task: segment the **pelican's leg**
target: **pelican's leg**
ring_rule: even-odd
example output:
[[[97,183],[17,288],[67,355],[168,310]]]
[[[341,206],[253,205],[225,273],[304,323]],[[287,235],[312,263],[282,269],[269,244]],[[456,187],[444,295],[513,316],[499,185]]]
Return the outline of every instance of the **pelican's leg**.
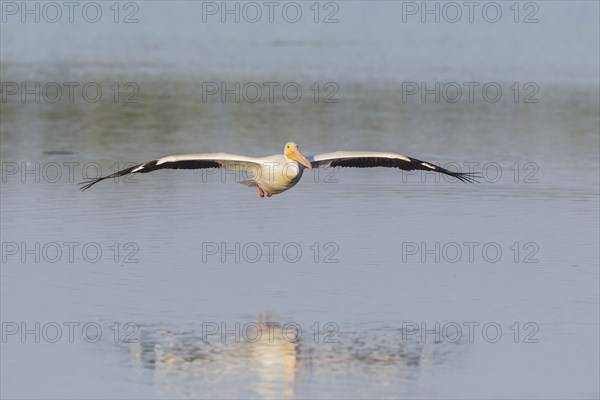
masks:
[[[265,193],[260,186],[257,185],[259,193],[259,195],[262,199],[263,197],[264,199]]]
[[[267,193],[267,197],[269,197],[269,198],[273,196],[273,194],[271,193]]]

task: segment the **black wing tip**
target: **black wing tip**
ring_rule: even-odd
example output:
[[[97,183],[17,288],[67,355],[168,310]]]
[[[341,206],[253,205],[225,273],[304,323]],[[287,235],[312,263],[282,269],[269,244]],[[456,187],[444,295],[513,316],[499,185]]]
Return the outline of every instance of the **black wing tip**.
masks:
[[[97,183],[105,179],[105,177],[101,177],[101,178],[88,179],[88,180],[78,183],[78,185],[84,185],[79,188],[80,191],[85,191]]]
[[[450,173],[450,175],[458,179],[462,182],[466,184],[470,184],[479,183],[479,179],[483,179],[483,176],[477,173],[472,173],[452,172],[454,173]]]
[[[466,184],[475,183],[480,183],[479,180],[484,178],[479,172],[461,172],[449,170],[438,165],[413,158],[405,157],[408,161],[404,159],[396,159],[396,167],[405,170],[422,170],[432,172],[436,172],[451,176]]]
[[[158,160],[154,160],[146,163],[138,164],[133,166],[103,177],[86,179],[85,181],[79,183],[79,185],[84,185],[79,188],[79,190],[84,191],[90,188],[90,187],[103,180],[111,178],[115,178],[130,174],[142,169],[139,167],[148,167],[146,166],[154,167]],[[146,168],[143,172],[148,172],[154,170]]]

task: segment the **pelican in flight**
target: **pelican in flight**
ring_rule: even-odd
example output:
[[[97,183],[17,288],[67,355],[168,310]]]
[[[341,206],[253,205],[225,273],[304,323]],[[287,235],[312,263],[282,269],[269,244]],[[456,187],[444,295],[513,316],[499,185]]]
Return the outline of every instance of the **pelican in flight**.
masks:
[[[146,173],[161,169],[198,169],[221,168],[245,173],[252,178],[243,180],[243,184],[257,188],[260,197],[269,196],[281,193],[295,186],[302,176],[304,169],[343,167],[366,168],[377,167],[398,168],[402,170],[424,170],[437,172],[452,176],[463,182],[468,183],[476,182],[477,174],[450,171],[434,164],[394,153],[380,152],[340,151],[307,157],[300,150],[296,143],[290,142],[285,145],[283,153],[260,158],[249,157],[224,153],[190,154],[168,156],[133,166],[106,176],[87,180],[81,183],[81,190],[86,190],[97,183],[103,180],[136,173]]]

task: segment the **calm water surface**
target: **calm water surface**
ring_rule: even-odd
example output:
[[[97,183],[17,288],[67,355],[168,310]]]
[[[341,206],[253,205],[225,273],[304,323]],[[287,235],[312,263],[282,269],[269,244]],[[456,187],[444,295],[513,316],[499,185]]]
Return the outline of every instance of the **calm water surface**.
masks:
[[[457,398],[597,398],[599,394],[599,190],[598,7],[592,3],[542,3],[539,25],[398,24],[398,4],[341,3],[339,24],[198,24],[200,3],[140,3],[140,24],[2,24],[2,82],[97,82],[106,91],[101,101],[21,101],[17,96],[1,103],[1,230],[2,396],[8,398]],[[222,151],[257,156],[278,153],[292,139],[308,154],[342,150],[388,150],[466,171],[470,164],[484,173],[479,185],[466,185],[430,175],[381,170],[308,171],[295,189],[269,199],[259,199],[255,190],[236,183],[237,176],[214,171],[161,171],[116,182],[106,181],[83,193],[76,189],[84,174],[94,175],[169,154]],[[496,81],[506,92],[499,102],[402,101],[404,81]],[[304,90],[301,101],[203,101],[202,82],[298,82]],[[509,86],[516,81],[537,83],[537,103],[514,102]],[[116,82],[137,84],[136,103],[114,102],[110,86]],[[312,83],[337,83],[336,103],[313,102]]]

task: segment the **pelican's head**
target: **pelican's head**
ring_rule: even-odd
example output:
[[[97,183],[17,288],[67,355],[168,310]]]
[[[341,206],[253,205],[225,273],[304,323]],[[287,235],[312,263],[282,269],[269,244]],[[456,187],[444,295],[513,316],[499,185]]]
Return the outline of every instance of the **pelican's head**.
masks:
[[[284,150],[284,154],[286,158],[297,162],[305,166],[306,168],[311,169],[313,168],[309,160],[301,153],[297,144],[293,142],[288,142],[285,146]]]

